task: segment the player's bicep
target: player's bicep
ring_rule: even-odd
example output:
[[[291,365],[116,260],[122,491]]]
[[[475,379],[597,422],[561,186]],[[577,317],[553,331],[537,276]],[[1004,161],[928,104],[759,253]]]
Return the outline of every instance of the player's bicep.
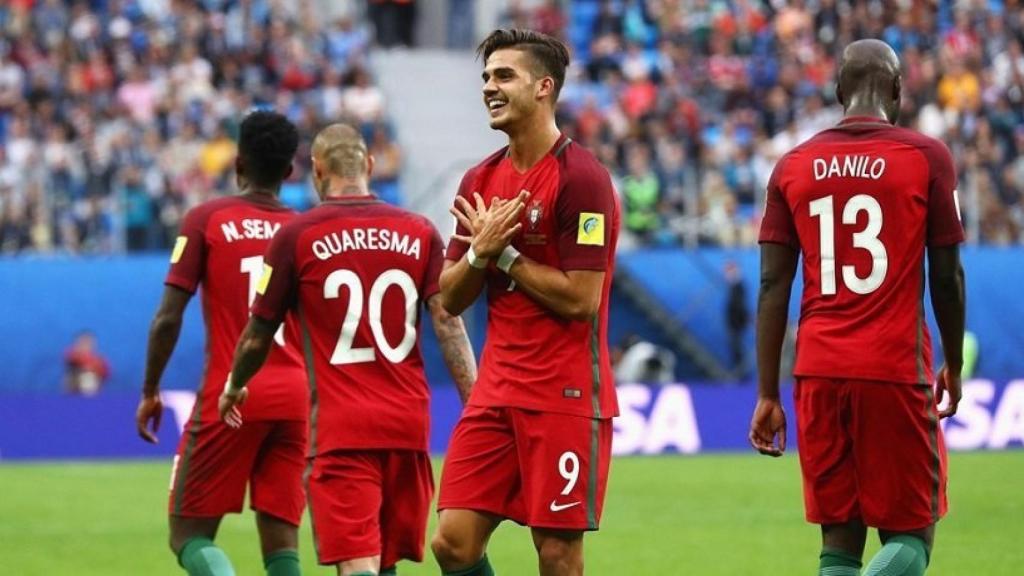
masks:
[[[955,169],[951,155],[944,145],[938,144],[930,155],[930,168],[932,172],[929,184],[928,211],[928,245],[937,247],[960,243],[965,239],[961,219]]]
[[[617,200],[607,172],[592,169],[569,179],[556,201],[556,231],[560,261],[562,270],[603,271],[608,268],[618,213]]]
[[[591,313],[595,313],[599,310],[606,274],[604,271],[583,270],[571,270],[565,273],[574,292],[575,297],[584,308]]]
[[[444,259],[456,261],[462,258],[464,254],[468,251],[469,244],[461,240],[456,239],[455,236],[470,236],[470,230],[465,226],[453,215],[452,218],[452,231],[446,248],[444,254]],[[471,170],[465,174],[461,182],[455,199],[453,199],[453,209],[459,209],[459,205],[457,199],[460,197],[470,201],[472,203],[473,198],[471,189],[473,180],[473,171]]]
[[[772,175],[767,188],[765,207],[759,234],[759,242],[781,244],[788,246],[794,249],[800,249],[799,240],[792,212],[778,183],[782,160]]]
[[[252,315],[279,324],[284,318],[288,310],[294,307],[297,299],[298,284],[295,272],[294,236],[283,230],[272,241],[265,255],[263,270],[256,287],[256,297],[252,307]]]
[[[170,263],[170,268],[165,279],[165,284],[176,287],[193,294],[202,280],[205,268],[207,248],[205,236],[206,214],[198,210],[193,210],[188,213],[183,221],[171,252]]]

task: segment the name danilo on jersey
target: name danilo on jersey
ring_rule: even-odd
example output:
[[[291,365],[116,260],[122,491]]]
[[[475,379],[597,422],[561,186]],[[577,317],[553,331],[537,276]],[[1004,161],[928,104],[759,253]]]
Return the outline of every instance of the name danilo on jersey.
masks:
[[[816,181],[828,178],[859,178],[877,180],[883,176],[886,168],[885,158],[874,158],[864,155],[845,155],[841,156],[832,156],[829,160],[818,158],[813,158],[813,174]]]

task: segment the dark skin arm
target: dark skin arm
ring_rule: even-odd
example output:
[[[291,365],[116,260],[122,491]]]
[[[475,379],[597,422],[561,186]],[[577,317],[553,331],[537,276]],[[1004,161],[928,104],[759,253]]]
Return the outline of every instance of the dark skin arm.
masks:
[[[151,323],[148,338],[145,374],[141,398],[136,413],[137,432],[143,440],[154,444],[158,442],[156,435],[159,429],[163,409],[159,394],[160,380],[178,340],[185,310],[193,294],[174,286],[166,286],[158,309]]]
[[[442,305],[440,295],[434,295],[427,300],[427,306],[431,316],[432,324],[440,346],[445,363],[454,381],[463,404],[468,402],[471,390],[477,376],[477,368],[474,353],[463,323],[460,317],[449,314]]]
[[[235,353],[229,380],[229,385],[222,394],[218,403],[220,417],[229,425],[236,428],[241,425],[240,413],[233,409],[245,402],[248,392],[245,386],[263,365],[273,343],[274,335],[281,323],[268,321],[256,316],[252,316],[240,337]]]
[[[955,415],[961,396],[961,378],[963,342],[965,327],[965,276],[960,262],[958,245],[928,249],[929,269],[929,284],[932,303],[942,342],[945,362],[937,377],[937,402],[941,403],[945,395],[949,395],[949,405],[938,414],[943,418]]]
[[[758,400],[752,419],[749,437],[752,446],[762,454],[777,457],[783,454],[786,444],[786,419],[780,398],[779,385],[779,374],[781,353],[787,325],[788,307],[793,281],[795,277],[799,253],[791,247],[779,244],[765,243],[761,247],[761,275],[757,315],[756,340],[758,367]]]

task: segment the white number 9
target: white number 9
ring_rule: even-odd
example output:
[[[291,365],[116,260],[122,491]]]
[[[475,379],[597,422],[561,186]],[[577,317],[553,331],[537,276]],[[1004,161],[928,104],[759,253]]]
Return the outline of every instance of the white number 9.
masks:
[[[560,456],[559,463],[559,472],[562,478],[568,481],[561,493],[563,496],[569,494],[575,486],[579,477],[579,460],[577,455],[571,451],[567,451]]]

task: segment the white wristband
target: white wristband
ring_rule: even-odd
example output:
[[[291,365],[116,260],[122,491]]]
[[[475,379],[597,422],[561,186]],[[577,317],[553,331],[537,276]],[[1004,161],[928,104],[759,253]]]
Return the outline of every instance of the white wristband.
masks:
[[[511,267],[516,260],[520,256],[520,252],[512,246],[510,245],[505,247],[499,257],[496,265],[498,269],[508,274]]]
[[[468,264],[472,267],[479,269],[486,269],[489,263],[489,259],[479,258],[475,253],[472,246],[470,246],[466,254]]]

